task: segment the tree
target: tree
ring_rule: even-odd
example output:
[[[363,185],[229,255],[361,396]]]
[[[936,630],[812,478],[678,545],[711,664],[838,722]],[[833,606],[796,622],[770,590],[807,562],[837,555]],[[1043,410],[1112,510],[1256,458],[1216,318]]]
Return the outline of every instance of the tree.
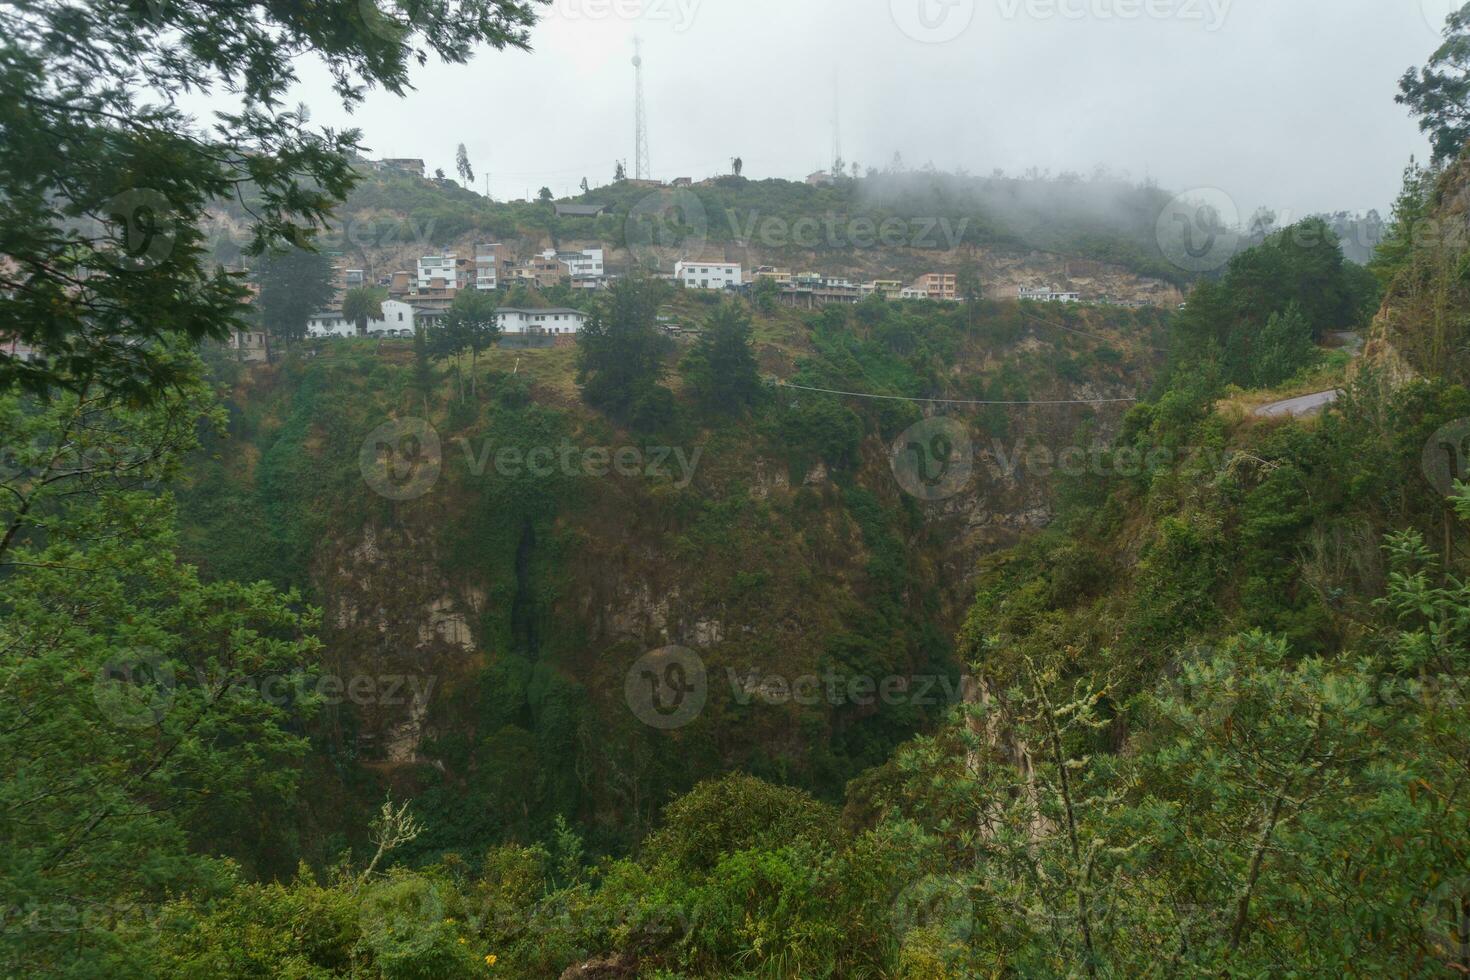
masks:
[[[748,317],[734,303],[725,303],[710,314],[698,339],[685,360],[683,367],[696,399],[705,410],[734,416],[741,414],[756,404],[763,391],[752,343],[752,329]]]
[[[1444,42],[1432,56],[1428,64],[1419,70],[1409,69],[1400,80],[1397,102],[1408,107],[1412,115],[1419,117],[1420,130],[1430,136],[1434,162],[1443,163],[1456,159],[1470,140],[1470,3],[1447,17],[1443,33]]]
[[[464,402],[464,387],[460,359],[469,346],[469,341],[460,320],[446,317],[443,324],[427,330],[427,347],[429,355],[435,360],[448,360],[453,368],[460,403]]]
[[[305,337],[310,316],[326,307],[333,294],[333,268],[330,260],[323,253],[297,248],[266,252],[258,262],[256,272],[259,288],[256,309],[261,325],[268,333],[289,345]]]
[[[310,51],[325,62],[342,102],[353,108],[375,86],[403,95],[410,67],[432,54],[455,64],[468,60],[477,43],[526,49],[535,6],[521,0],[428,0],[410,20],[389,18],[357,0],[333,0],[305,11],[268,6],[217,7],[192,0],[121,7],[105,16],[77,20],[75,6],[55,0],[0,7],[5,56],[0,61],[0,103],[7,107],[0,153],[0,200],[6,201],[3,252],[8,260],[0,271],[0,319],[7,333],[40,353],[34,362],[0,355],[0,388],[50,392],[62,385],[101,383],[136,400],[156,397],[171,380],[157,342],[166,337],[221,340],[246,325],[245,290],[239,276],[210,270],[208,242],[201,221],[213,203],[249,197],[249,255],[271,247],[306,246],[358,178],[349,157],[358,147],[358,131],[312,130],[299,110],[283,107],[281,99],[297,78],[298,58]],[[218,115],[205,130],[175,104],[181,92],[205,89],[238,91],[245,109]]]
[[[733,175],[737,177],[742,176],[743,170],[743,158],[738,156],[733,158],[731,163]]]
[[[436,168],[434,173],[435,180],[441,182],[447,179],[445,172],[442,168]]]
[[[971,328],[975,327],[983,292],[982,282],[978,273],[972,269],[966,269],[958,275],[958,287],[960,296],[965,306],[968,321]]]
[[[621,182],[627,179],[626,164],[621,160],[615,162],[615,173],[614,178],[615,182]]]
[[[583,194],[584,195],[590,194],[590,184],[588,178],[584,176],[581,181],[580,187]]]
[[[1283,383],[1311,363],[1315,350],[1312,340],[1310,325],[1298,306],[1292,303],[1281,313],[1272,313],[1252,344],[1250,367],[1253,383],[1259,387],[1270,387]]]
[[[578,380],[585,402],[621,422],[631,422],[640,415],[650,422],[669,393],[658,385],[664,373],[663,357],[670,345],[657,329],[656,317],[663,286],[652,279],[628,278],[617,281],[601,299],[578,338]]]
[[[342,314],[343,318],[355,324],[358,336],[366,336],[368,322],[382,320],[382,302],[386,294],[380,290],[369,287],[359,287],[345,292]]]
[[[549,204],[553,202],[554,198],[553,192],[547,187],[543,186],[538,193],[538,201],[543,204]]]
[[[435,385],[435,378],[430,358],[427,334],[427,330],[422,324],[415,328],[414,341],[414,388],[419,391],[422,398],[424,415],[427,417],[429,413],[429,399]]]
[[[498,316],[498,304],[493,294],[477,289],[467,289],[459,292],[451,306],[447,319],[450,332],[463,343],[462,349],[468,349],[471,356],[471,394],[477,397],[477,358],[481,352],[494,346],[501,333]]]
[[[469,161],[465,144],[461,143],[457,146],[456,161],[456,170],[467,187],[474,181],[474,174]]]
[[[0,621],[0,830],[7,843],[0,856],[0,889],[17,920],[0,932],[0,961],[20,975],[97,975],[116,927],[172,894],[217,878],[227,863],[201,853],[190,841],[209,840],[215,853],[227,852],[285,816],[306,740],[298,733],[313,704],[305,673],[318,654],[314,613],[267,585],[208,582],[176,556],[176,518],[171,494],[159,493],[198,445],[198,432],[224,423],[196,358],[166,348],[155,352],[178,383],[141,408],[132,408],[99,384],[69,383],[47,402],[14,394],[0,396],[0,414],[15,464],[0,475],[0,603],[6,614]],[[279,679],[279,698],[259,695],[266,678]],[[42,920],[26,928],[18,917],[35,913]]]

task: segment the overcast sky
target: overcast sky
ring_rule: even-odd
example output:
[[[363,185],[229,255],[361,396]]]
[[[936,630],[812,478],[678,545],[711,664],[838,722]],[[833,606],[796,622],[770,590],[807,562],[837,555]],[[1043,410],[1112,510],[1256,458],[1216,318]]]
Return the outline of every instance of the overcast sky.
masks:
[[[1388,209],[1410,154],[1423,156],[1428,145],[1393,97],[1402,71],[1423,62],[1438,44],[1437,26],[1457,0],[553,0],[534,31],[532,53],[484,51],[468,65],[415,68],[415,91],[403,99],[376,92],[351,116],[340,110],[319,67],[303,63],[301,92],[319,124],[360,127],[374,155],[420,157],[452,174],[456,144],[465,142],[481,188],[488,173],[495,198],[520,197],[548,184],[558,196],[573,193],[584,175],[596,185],[610,180],[615,160],[634,157],[632,38],[643,37],[652,167],[657,178],[726,173],[731,156],[743,156],[747,177],[802,177],[831,160],[834,92],[839,90],[842,149],[847,160],[882,167],[900,150],[906,163],[981,173],[1034,167],[1089,172],[1100,165],[1177,190],[1217,186],[1234,198],[1242,214],[1267,205],[1286,217],[1312,211]]]

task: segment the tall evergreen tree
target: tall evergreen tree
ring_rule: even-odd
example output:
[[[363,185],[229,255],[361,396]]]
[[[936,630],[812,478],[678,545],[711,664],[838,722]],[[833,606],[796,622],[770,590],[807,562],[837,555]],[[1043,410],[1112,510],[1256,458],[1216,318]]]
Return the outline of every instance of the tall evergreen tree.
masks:
[[[738,415],[754,406],[763,392],[752,342],[752,329],[748,316],[734,303],[725,303],[710,314],[697,341],[684,361],[683,369],[697,400],[705,410],[730,415]]]
[[[631,422],[640,403],[663,399],[669,393],[658,385],[664,374],[663,358],[671,345],[657,328],[657,311],[663,292],[662,285],[652,280],[631,278],[617,281],[602,299],[579,335],[578,383],[588,404],[623,422]]]
[[[332,263],[324,254],[306,249],[292,248],[284,250],[267,252],[256,266],[260,292],[255,305],[261,325],[268,333],[289,345],[305,337],[310,317],[325,307],[334,293]]]

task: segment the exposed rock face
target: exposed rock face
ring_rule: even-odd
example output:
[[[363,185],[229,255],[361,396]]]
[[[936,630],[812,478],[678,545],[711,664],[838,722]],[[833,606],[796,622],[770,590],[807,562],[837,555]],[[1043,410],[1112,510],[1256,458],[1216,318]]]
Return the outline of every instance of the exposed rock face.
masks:
[[[1470,381],[1470,357],[1466,357],[1463,312],[1470,304],[1470,289],[1465,284],[1461,267],[1470,248],[1470,159],[1463,159],[1447,170],[1438,183],[1432,215],[1412,231],[1417,244],[1408,267],[1391,283],[1380,310],[1373,323],[1357,370],[1372,369],[1388,384],[1396,387],[1420,376],[1442,376],[1451,381]]]

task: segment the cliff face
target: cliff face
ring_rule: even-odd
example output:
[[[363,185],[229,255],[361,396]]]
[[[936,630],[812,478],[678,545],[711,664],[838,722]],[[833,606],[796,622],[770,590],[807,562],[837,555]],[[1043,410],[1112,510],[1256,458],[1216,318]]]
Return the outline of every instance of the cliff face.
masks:
[[[1381,309],[1370,330],[1362,364],[1381,372],[1387,382],[1396,385],[1417,377],[1443,377],[1450,382],[1470,381],[1470,283],[1466,267],[1470,252],[1470,158],[1463,158],[1441,175],[1431,191],[1424,216],[1405,231],[1404,257],[1392,278]]]
[[[275,516],[265,533],[311,542],[291,577],[267,560],[257,571],[300,586],[324,609],[325,669],[374,692],[330,706],[325,731],[345,755],[420,794],[436,787],[446,800],[515,800],[502,823],[576,811],[615,836],[645,827],[666,795],[715,772],[744,767],[837,795],[846,780],[940,717],[959,677],[949,641],[969,604],[977,560],[1049,521],[1060,451],[1111,438],[1127,405],[954,409],[952,424],[904,405],[779,389],[756,417],[645,436],[616,429],[569,397],[572,351],[493,352],[483,360],[479,399],[460,404],[447,385],[424,413],[422,398],[407,388],[412,368],[408,347],[341,344],[306,362],[241,370],[231,403],[239,424],[220,472],[202,474],[185,511],[197,521],[198,558],[206,568],[225,562],[240,515],[213,524],[204,505],[212,481],[231,483],[241,509]],[[1125,353],[1063,381],[1054,366],[1094,340],[1023,335],[1002,346],[968,337],[945,368],[960,379],[1011,372],[1033,399],[1126,397],[1142,386],[1149,364]],[[440,446],[431,487],[410,499],[384,499],[359,468],[364,437],[387,421],[424,418]],[[945,451],[969,473],[934,490],[916,486],[893,460],[928,444],[938,425],[958,443]],[[644,655],[673,645],[690,651],[684,678],[641,671]],[[789,374],[802,343],[799,331],[783,342],[762,344],[761,361]],[[671,726],[647,709],[677,707],[686,695],[702,707]],[[878,685],[891,678],[888,697],[852,696],[851,682]],[[761,327],[768,336],[792,328],[792,320]]]

